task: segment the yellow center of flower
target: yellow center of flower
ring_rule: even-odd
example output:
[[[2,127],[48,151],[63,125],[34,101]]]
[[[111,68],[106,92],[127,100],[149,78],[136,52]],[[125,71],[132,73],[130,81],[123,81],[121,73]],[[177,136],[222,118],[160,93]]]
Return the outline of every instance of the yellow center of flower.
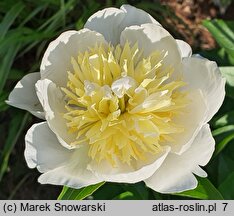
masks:
[[[77,134],[76,140],[69,144],[73,146],[85,145],[89,145],[89,157],[98,161],[106,160],[114,166],[119,162],[130,164],[132,161],[141,160],[146,160],[149,155],[159,153],[166,142],[173,142],[172,135],[184,131],[183,127],[175,123],[175,116],[186,106],[188,101],[185,93],[180,90],[184,83],[180,78],[172,78],[173,67],[163,65],[167,54],[156,51],[145,57],[143,53],[136,44],[131,47],[127,41],[124,46],[98,45],[83,53],[79,53],[77,57],[71,59],[71,63],[73,67],[73,71],[68,71],[68,77],[67,88],[62,88],[66,96],[66,108],[67,112],[62,115],[67,121],[68,132]]]

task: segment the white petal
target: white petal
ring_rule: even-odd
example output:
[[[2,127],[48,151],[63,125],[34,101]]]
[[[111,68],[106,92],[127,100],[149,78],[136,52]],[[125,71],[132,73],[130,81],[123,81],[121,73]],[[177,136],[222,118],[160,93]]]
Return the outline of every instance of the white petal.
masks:
[[[185,58],[183,59],[184,71],[184,78],[185,80],[188,84],[188,88],[191,89],[201,89],[208,106],[208,113],[207,117],[205,121],[208,122],[218,110],[222,104],[225,96],[225,80],[222,76],[216,63],[203,58],[192,57],[190,58]]]
[[[192,50],[189,44],[182,40],[176,40],[178,46],[181,53],[182,58],[189,57],[191,57],[192,53]]]
[[[93,46],[100,43],[106,43],[103,36],[96,32],[91,31],[87,29],[83,29],[79,31],[67,31],[61,34],[57,39],[50,43],[43,57],[40,69],[42,79],[49,79],[53,81],[56,85],[65,87],[67,83],[67,71],[73,71],[71,60],[72,57],[77,58],[79,52],[83,52],[89,49],[89,47]]]
[[[72,169],[69,167],[60,167],[43,174],[39,177],[38,182],[42,184],[62,185],[77,189],[84,187],[102,182],[101,180],[92,175],[92,173],[84,169],[78,170],[74,166]]]
[[[179,192],[187,190],[194,189],[197,185],[197,181],[193,174],[194,173],[200,176],[204,177],[204,171],[199,171],[199,165],[204,166],[207,164],[211,157],[214,150],[215,142],[213,138],[208,124],[205,124],[195,139],[191,147],[185,152],[181,155],[169,154],[160,168],[155,172],[153,176],[145,180],[146,185],[156,191],[163,193],[170,193]]]
[[[74,188],[79,188],[94,184],[101,182],[102,182],[102,180],[98,178],[89,170],[87,168],[90,159],[88,156],[88,145],[79,148],[75,150],[72,156],[66,163],[66,164],[43,174],[39,177],[38,181],[43,184],[65,185]]]
[[[207,177],[207,173],[199,166],[198,166],[194,168],[193,173],[198,176],[203,177]]]
[[[93,30],[102,34],[108,42],[110,42],[115,45],[118,43],[121,30],[120,31],[119,27],[125,15],[123,11],[119,9],[115,8],[109,8],[98,11],[89,18],[84,26],[86,28]]]
[[[188,97],[189,101],[189,103],[186,107],[183,113],[176,118],[174,120],[176,124],[183,126],[185,132],[173,134],[172,137],[176,142],[171,144],[172,152],[175,153],[180,154],[187,150],[191,145],[192,144],[194,139],[204,124],[207,115],[208,109],[202,93],[202,92],[198,90],[190,92],[189,93]]]
[[[141,9],[139,9],[130,5],[123,5],[119,8],[125,12],[125,16],[123,22],[121,23],[122,27],[122,29],[126,29],[124,28],[134,25],[140,25],[148,23],[153,23],[159,25],[161,24],[157,21],[149,14],[143,10]]]
[[[75,134],[72,134],[68,133],[68,129],[66,125],[67,121],[63,118],[63,114],[67,112],[65,108],[65,97],[60,88],[56,86],[53,82],[47,79],[43,80],[39,80],[36,84],[36,88],[38,97],[44,109],[45,113],[45,117],[50,128],[56,135],[58,139],[63,146],[67,148],[73,148],[68,144],[70,144],[74,141],[76,137]]]
[[[142,10],[129,5],[123,5],[120,9],[114,8],[107,8],[99,11],[94,14],[89,18],[84,27],[98,32],[102,34],[108,42],[110,42],[114,45],[118,44],[120,40],[120,35],[123,30],[127,27],[134,25],[140,25],[146,23],[154,23],[160,25],[153,17],[144,11]]]
[[[168,68],[169,66],[173,67],[175,72],[180,73],[182,65],[181,66],[181,61],[182,61],[180,52],[175,39],[162,27],[158,25],[154,24],[144,24],[140,26],[132,26],[125,29],[121,34],[121,45],[124,45],[127,41],[131,43],[133,45],[137,43],[140,49],[143,50],[143,54],[146,56],[156,51],[163,52],[166,54],[166,57],[164,58],[162,68]]]
[[[102,181],[117,182],[135,183],[150,177],[161,165],[167,156],[171,148],[167,146],[163,148],[161,153],[157,155],[157,157],[155,160],[155,156],[150,158],[150,162],[146,164],[142,162],[136,163],[134,167],[131,167],[127,165],[121,163],[117,164],[116,168],[111,166],[108,162],[104,161],[100,162],[99,164],[94,161],[90,163],[91,164],[87,167],[97,176],[97,178],[104,180]]]
[[[40,74],[41,73],[37,72],[35,73],[31,73],[26,75],[18,82],[13,90],[10,94],[8,100],[6,103],[12,106],[29,111],[29,112],[38,117],[44,119],[44,114],[43,109],[40,103],[36,94],[35,85],[35,84],[40,78]]]
[[[62,146],[61,146],[54,133],[51,131],[46,122],[41,122],[43,123],[34,124],[28,131],[25,137],[26,146],[25,151],[25,155],[26,161],[29,167],[32,168],[38,167],[36,168],[41,172],[46,172],[50,170],[54,169],[60,166],[63,166],[65,162],[69,160],[69,159],[72,155],[73,151],[67,149]]]
[[[69,150],[61,146],[54,133],[51,131],[46,122],[42,122],[44,123],[35,124],[30,128],[26,135],[25,141],[26,141],[25,157],[28,165],[31,168],[37,167],[39,171],[44,173],[39,178],[39,182],[43,184],[47,184],[64,185],[72,187],[77,188],[100,182],[91,172],[87,170],[87,163],[89,162],[89,158],[87,156],[87,148],[82,147],[78,149],[74,150]]]

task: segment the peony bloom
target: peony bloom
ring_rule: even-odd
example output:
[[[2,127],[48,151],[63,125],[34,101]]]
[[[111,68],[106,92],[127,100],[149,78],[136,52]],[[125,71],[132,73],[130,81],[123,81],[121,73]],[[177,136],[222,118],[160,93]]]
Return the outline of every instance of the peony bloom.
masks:
[[[29,168],[37,168],[42,174],[39,178],[39,183],[46,184],[66,185],[70,187],[77,188],[104,181],[133,183],[143,181],[153,190],[164,193],[178,192],[195,188],[198,184],[194,174],[205,178],[206,174],[200,166],[206,165],[210,159],[214,150],[215,143],[207,123],[218,110],[224,100],[225,92],[225,81],[222,77],[216,63],[199,57],[191,56],[192,51],[189,45],[183,41],[174,39],[157,21],[145,12],[128,5],[123,5],[120,9],[110,8],[99,11],[90,17],[81,31],[65,31],[55,40],[49,44],[41,63],[40,72],[26,75],[16,86],[9,96],[8,104],[28,111],[45,121],[33,125],[28,131],[25,138],[26,143],[25,156]]]

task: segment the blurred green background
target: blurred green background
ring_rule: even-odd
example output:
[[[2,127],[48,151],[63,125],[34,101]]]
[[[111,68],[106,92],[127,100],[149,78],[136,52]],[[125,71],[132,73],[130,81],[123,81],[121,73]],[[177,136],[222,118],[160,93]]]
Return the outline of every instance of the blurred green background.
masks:
[[[98,10],[111,6],[119,7],[123,4],[127,3],[147,11],[154,17],[175,37],[186,41],[193,47],[193,51],[203,56],[216,61],[227,80],[226,90],[227,94],[223,105],[219,111],[210,123],[216,142],[216,150],[211,161],[205,168],[208,173],[208,179],[199,179],[199,185],[197,189],[175,195],[165,195],[157,193],[145,187],[144,183],[130,184],[123,184],[107,183],[92,189],[83,197],[79,197],[79,191],[65,188],[60,198],[66,199],[70,198],[107,199],[222,199],[234,199],[234,75],[234,5],[232,0],[196,0],[174,1],[140,0],[134,1],[115,0],[98,1],[90,0],[86,1],[76,0],[0,0],[0,7],[0,199],[56,199],[62,190],[61,186],[41,185],[36,181],[39,175],[38,170],[32,170],[27,167],[24,157],[24,137],[28,128],[34,123],[41,121],[26,112],[9,106],[4,102],[16,83],[27,73],[38,71],[43,54],[50,41],[54,39],[62,32],[69,29],[81,29],[89,16]],[[100,186],[98,190],[94,192]]]

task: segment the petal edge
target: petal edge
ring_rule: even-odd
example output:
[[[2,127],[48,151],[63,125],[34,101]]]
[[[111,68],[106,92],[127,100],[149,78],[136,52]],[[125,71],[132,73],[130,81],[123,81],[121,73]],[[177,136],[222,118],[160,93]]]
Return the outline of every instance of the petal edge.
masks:
[[[12,106],[29,111],[31,113],[37,117],[43,119],[44,119],[44,112],[42,107],[36,94],[35,85],[35,83],[40,79],[40,75],[39,71],[34,73],[30,73],[24,76],[16,85],[10,94],[6,103]]]
[[[199,171],[200,167],[198,166],[205,166],[210,159],[214,151],[215,142],[213,138],[208,124],[205,124],[195,139],[191,147],[185,152],[181,155],[171,154],[170,153],[160,168],[149,178],[145,180],[146,185],[156,191],[163,193],[170,193],[181,192],[187,190],[194,189],[197,185],[197,181],[193,173],[195,173],[201,177],[205,177],[205,171]]]

